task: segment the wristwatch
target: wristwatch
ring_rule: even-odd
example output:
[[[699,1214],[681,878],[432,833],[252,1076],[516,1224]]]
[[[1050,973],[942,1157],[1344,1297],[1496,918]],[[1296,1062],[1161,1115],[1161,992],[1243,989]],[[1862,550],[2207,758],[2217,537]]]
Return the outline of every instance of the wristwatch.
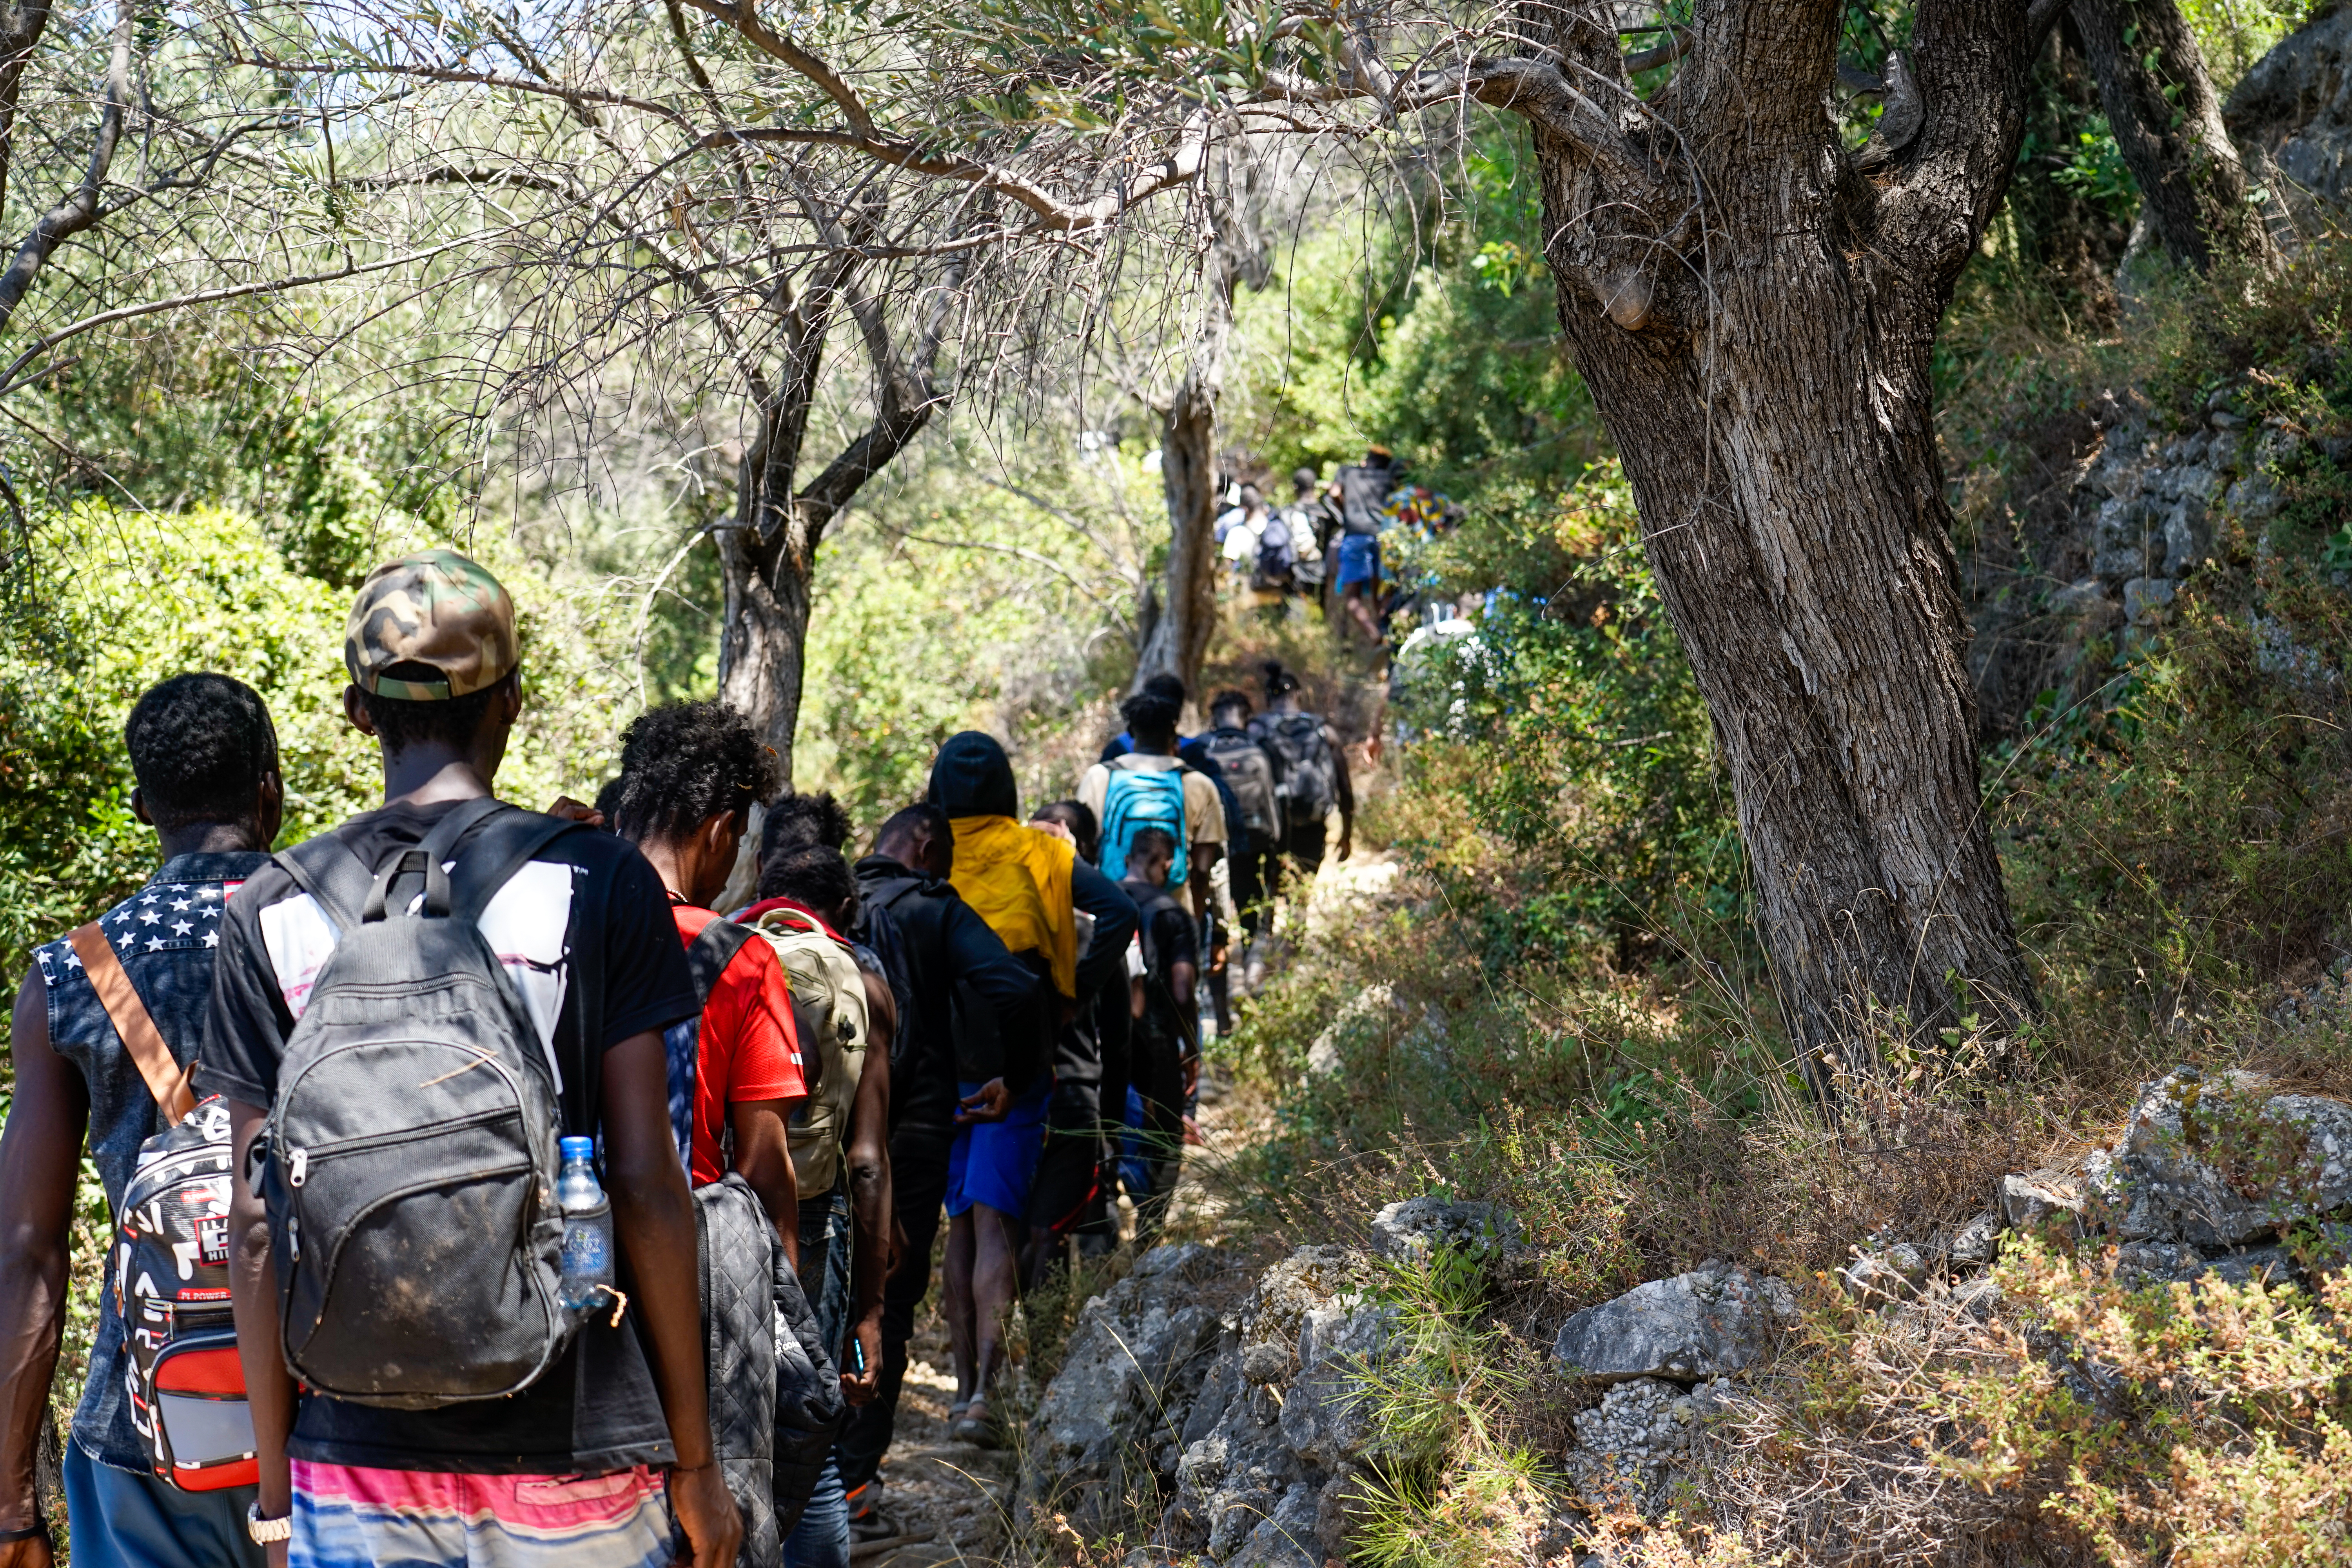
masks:
[[[288,1541],[291,1533],[290,1515],[267,1520],[260,1516],[257,1499],[248,1509],[246,1521],[248,1536],[253,1542],[264,1545]]]

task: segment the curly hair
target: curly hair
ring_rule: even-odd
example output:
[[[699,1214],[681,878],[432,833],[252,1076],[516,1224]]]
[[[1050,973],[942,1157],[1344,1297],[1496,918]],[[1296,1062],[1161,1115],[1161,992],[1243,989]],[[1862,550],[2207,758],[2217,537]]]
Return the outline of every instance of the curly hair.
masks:
[[[855,828],[848,812],[829,791],[812,795],[787,792],[769,805],[761,830],[760,854],[762,862],[786,849],[806,845],[821,845],[842,850],[849,840]]]
[[[717,700],[673,704],[647,710],[623,732],[621,767],[615,806],[609,820],[615,832],[635,843],[675,841],[709,818],[724,813],[745,814],[752,803],[771,799],[782,785],[782,770],[772,751],[761,742],[744,716]]]
[[[1181,716],[1181,705],[1158,693],[1147,690],[1126,699],[1119,708],[1130,735],[1138,741],[1169,739],[1175,735]]]
[[[197,821],[243,822],[253,816],[262,777],[278,766],[277,741],[269,715],[258,693],[239,680],[217,673],[197,672],[173,677],[142,694],[125,721],[123,737],[142,801],[158,828],[169,833]]]
[[[829,912],[845,906],[854,914],[857,902],[857,887],[853,871],[841,851],[829,846],[805,844],[788,847],[772,858],[764,858],[757,889],[759,899],[787,898],[815,910]]]

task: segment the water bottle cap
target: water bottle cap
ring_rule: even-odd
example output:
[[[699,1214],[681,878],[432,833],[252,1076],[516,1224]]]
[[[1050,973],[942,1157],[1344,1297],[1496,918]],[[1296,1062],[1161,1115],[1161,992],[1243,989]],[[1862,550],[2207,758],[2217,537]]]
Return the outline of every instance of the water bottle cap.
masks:
[[[560,1139],[561,1154],[565,1159],[589,1159],[593,1156],[593,1139],[586,1136],[564,1136]]]

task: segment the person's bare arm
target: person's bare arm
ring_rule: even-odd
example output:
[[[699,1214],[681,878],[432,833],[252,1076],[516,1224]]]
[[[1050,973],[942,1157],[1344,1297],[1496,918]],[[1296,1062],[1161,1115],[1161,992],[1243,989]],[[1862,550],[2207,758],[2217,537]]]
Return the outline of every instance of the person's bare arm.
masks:
[[[233,1184],[230,1215],[232,1308],[240,1362],[244,1372],[259,1467],[259,1513],[266,1519],[284,1518],[290,1510],[290,1475],[285,1448],[297,1410],[297,1389],[284,1364],[276,1278],[268,1215],[260,1196],[250,1189],[247,1176],[248,1150],[266,1121],[267,1111],[242,1100],[230,1100]],[[281,1542],[267,1549],[273,1568],[283,1568],[287,1546]]]
[[[662,1036],[646,1030],[614,1045],[603,1057],[602,1108],[606,1173],[615,1236],[629,1268],[636,1311],[677,1457],[668,1487],[671,1508],[696,1562],[715,1568],[735,1562],[743,1527],[714,1456],[708,1405],[698,1290],[698,1238],[692,1201],[667,1116],[667,1075]]]
[[[1188,1014],[1193,1006],[1198,973],[1196,964],[1191,961],[1178,960],[1170,965],[1169,983],[1170,990],[1179,1010]]]
[[[788,1260],[798,1270],[798,1195],[796,1173],[790,1156],[788,1118],[803,1100],[793,1098],[730,1103],[728,1113],[733,1135],[734,1166],[759,1198],[782,1243]]]
[[[1356,805],[1345,746],[1335,736],[1330,734],[1327,726],[1327,741],[1333,755],[1335,793],[1341,817],[1341,831],[1335,851],[1335,858],[1343,862],[1349,858],[1352,851],[1352,832]]]
[[[0,1531],[30,1529],[41,1521],[36,1486],[36,1458],[57,1361],[67,1299],[71,1216],[88,1110],[87,1089],[77,1070],[54,1051],[48,1031],[46,984],[36,967],[17,993],[13,1014],[14,1097],[0,1144]],[[0,1545],[0,1568],[47,1568],[52,1560],[48,1541],[35,1538]]]
[[[895,1002],[886,984],[871,973],[865,973],[870,1019],[883,1021],[871,1029],[853,1107],[850,1134],[845,1152],[854,1230],[852,1288],[854,1303],[853,1332],[863,1352],[864,1371],[854,1371],[855,1362],[845,1357],[841,1368],[844,1395],[853,1405],[869,1403],[877,1389],[881,1361],[881,1320],[883,1288],[891,1266],[893,1208],[887,1144],[889,1112],[890,1063],[886,1042],[895,1036]]]

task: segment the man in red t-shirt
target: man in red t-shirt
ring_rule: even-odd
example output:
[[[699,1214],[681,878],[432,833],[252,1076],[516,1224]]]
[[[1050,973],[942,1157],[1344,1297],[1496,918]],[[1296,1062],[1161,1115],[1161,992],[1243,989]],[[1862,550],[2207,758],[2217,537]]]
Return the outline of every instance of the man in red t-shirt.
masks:
[[[774,758],[740,715],[714,701],[668,705],[645,712],[624,731],[621,775],[609,797],[613,829],[635,843],[667,889],[679,937],[689,947],[717,915],[708,905],[721,894],[733,868],[751,803],[773,797],[782,783]],[[696,1026],[688,1163],[694,1185],[717,1182],[730,1169],[741,1173],[761,1200],[788,1253],[797,1261],[799,1204],[788,1144],[787,1119],[808,1094],[787,977],[774,952],[762,941],[743,942],[712,982]],[[678,1076],[673,1074],[673,1113],[681,1113]],[[731,1136],[731,1152],[722,1147],[722,1131]]]

